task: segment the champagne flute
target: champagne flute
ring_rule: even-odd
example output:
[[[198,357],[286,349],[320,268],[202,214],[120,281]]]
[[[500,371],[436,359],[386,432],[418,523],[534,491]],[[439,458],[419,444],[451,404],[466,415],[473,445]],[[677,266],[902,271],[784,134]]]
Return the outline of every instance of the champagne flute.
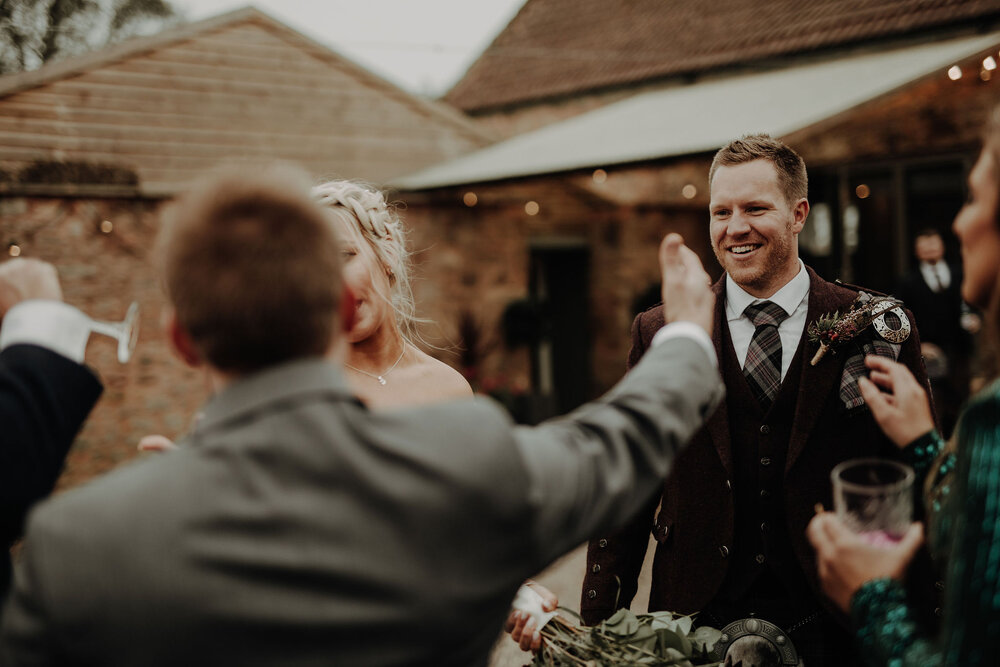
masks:
[[[90,319],[90,327],[92,332],[112,337],[118,341],[117,356],[119,362],[123,364],[129,361],[134,351],[138,337],[139,329],[139,302],[132,301],[123,320],[119,322],[112,322]]]

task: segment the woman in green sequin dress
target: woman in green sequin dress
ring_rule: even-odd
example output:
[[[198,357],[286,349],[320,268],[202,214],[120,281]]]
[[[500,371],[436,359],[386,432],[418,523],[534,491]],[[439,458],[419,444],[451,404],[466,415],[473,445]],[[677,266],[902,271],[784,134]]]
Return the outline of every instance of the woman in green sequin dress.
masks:
[[[993,382],[968,403],[952,441],[947,447],[935,430],[926,394],[904,367],[886,360],[870,359],[871,379],[859,382],[864,398],[886,434],[907,452],[919,476],[925,480],[928,540],[932,553],[946,565],[945,603],[941,633],[932,635],[922,628],[908,602],[901,580],[909,561],[922,541],[923,528],[916,523],[898,545],[887,549],[868,546],[830,513],[821,513],[809,524],[809,537],[816,550],[820,578],[827,595],[852,616],[864,656],[873,667],[1000,666],[1000,379]],[[969,198],[952,227],[961,241],[964,270],[962,289],[964,300],[987,310],[988,344],[1000,351],[1000,111],[997,107],[988,126],[984,147],[969,177]]]

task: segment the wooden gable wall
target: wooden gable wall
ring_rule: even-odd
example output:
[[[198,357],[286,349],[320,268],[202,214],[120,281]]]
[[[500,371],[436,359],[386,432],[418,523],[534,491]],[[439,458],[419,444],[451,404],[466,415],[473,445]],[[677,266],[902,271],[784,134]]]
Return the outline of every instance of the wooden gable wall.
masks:
[[[136,170],[143,193],[169,195],[205,169],[224,159],[282,159],[296,161],[318,177],[360,178],[379,183],[483,145],[482,135],[456,113],[432,109],[432,104],[415,98],[268,19],[251,17],[61,78],[0,97],[0,168],[12,173],[32,161],[66,161],[115,164]]]

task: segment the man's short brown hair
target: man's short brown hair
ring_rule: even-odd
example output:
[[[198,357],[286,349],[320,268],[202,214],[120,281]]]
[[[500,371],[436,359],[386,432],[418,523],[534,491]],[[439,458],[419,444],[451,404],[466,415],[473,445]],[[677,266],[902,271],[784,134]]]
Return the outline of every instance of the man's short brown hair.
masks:
[[[718,151],[714,157],[710,170],[709,179],[710,185],[719,166],[733,166],[763,159],[772,163],[777,173],[779,185],[789,205],[794,205],[798,200],[808,198],[808,178],[804,161],[792,148],[766,134],[754,134],[735,139]]]
[[[164,213],[157,247],[163,281],[180,326],[188,333],[200,354],[210,365],[224,372],[244,374],[296,359],[322,355],[329,349],[338,328],[342,286],[340,249],[334,229],[323,210],[311,198],[307,175],[289,166],[274,165],[254,168],[228,168],[217,172],[171,205]]]

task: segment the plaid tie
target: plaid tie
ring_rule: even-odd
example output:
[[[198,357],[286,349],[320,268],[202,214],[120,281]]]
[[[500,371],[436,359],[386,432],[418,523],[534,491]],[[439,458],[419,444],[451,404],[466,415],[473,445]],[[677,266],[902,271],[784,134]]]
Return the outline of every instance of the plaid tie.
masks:
[[[744,374],[754,394],[765,411],[769,408],[778,392],[781,382],[781,368],[782,348],[778,327],[789,315],[780,307],[769,300],[747,306],[744,313],[756,328],[750,342],[744,366]]]

